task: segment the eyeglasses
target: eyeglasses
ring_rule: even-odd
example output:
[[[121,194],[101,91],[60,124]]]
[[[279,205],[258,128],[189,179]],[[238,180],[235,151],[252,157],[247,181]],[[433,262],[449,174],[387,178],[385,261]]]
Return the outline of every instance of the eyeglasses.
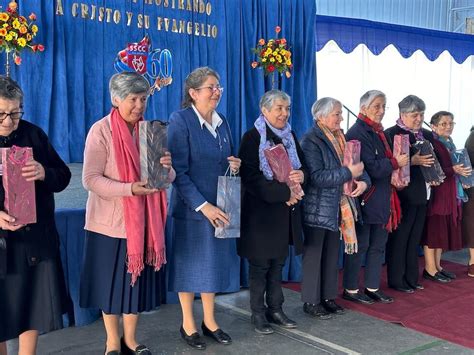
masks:
[[[4,112],[0,112],[0,124],[3,123],[9,116],[13,123],[18,121],[23,117],[24,113],[25,112],[18,111],[20,112],[14,112],[8,113]]]
[[[437,125],[440,126],[444,128],[449,127],[454,127],[456,124],[456,122],[444,122]]]
[[[223,87],[219,86],[203,86],[205,87],[200,87],[195,89],[195,90],[199,90],[206,89],[210,91],[212,95],[218,92],[221,94],[223,93],[224,89]]]

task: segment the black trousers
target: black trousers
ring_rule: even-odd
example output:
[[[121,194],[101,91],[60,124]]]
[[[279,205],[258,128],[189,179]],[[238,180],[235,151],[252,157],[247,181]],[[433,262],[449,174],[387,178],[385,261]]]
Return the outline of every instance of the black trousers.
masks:
[[[287,257],[279,257],[281,258],[269,259],[249,259],[249,280],[250,302],[250,306],[253,314],[264,314],[266,310],[265,301],[269,311],[274,312],[281,311],[284,298],[281,285],[282,277],[282,271]]]
[[[366,259],[364,271],[364,284],[365,288],[378,289],[380,285],[380,280],[381,270],[384,259],[384,254],[387,241],[388,232],[384,229],[382,224],[362,224],[357,223],[356,228],[358,247],[358,252],[353,254],[346,254],[344,260],[344,269],[343,284],[345,289],[352,290],[359,289],[358,284],[359,275],[364,255],[366,255]]]
[[[422,236],[426,213],[426,205],[418,205],[402,204],[402,219],[400,224],[394,232],[389,235],[387,246],[387,279],[389,287],[415,287],[418,282],[419,273],[418,256],[418,249]]]
[[[319,304],[321,300],[331,300],[335,299],[337,295],[338,279],[338,259],[340,243],[340,235],[339,231],[332,231],[321,228],[304,227],[304,231],[305,237],[303,255],[303,273],[301,286],[302,290],[302,301],[306,303]]]

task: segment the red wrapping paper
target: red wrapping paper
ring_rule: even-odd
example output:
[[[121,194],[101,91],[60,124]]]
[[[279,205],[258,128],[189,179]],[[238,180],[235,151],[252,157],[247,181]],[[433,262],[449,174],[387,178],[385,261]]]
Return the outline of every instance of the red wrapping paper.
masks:
[[[403,167],[397,169],[392,172],[391,180],[391,184],[397,189],[401,189],[407,186],[410,182],[410,164],[408,164]],[[396,157],[405,154],[409,156],[410,143],[409,142],[409,135],[406,134],[394,135],[393,156]]]
[[[264,154],[268,162],[273,173],[274,177],[277,181],[286,183],[289,187],[293,195],[304,196],[304,193],[299,183],[291,181],[289,178],[289,174],[293,169],[289,158],[285,148],[282,144],[278,144],[270,148],[264,149]]]
[[[346,142],[344,153],[343,165],[348,166],[352,164],[360,163],[360,155],[361,145],[360,141],[356,140],[351,140]],[[355,183],[355,179],[351,179],[351,180],[345,183],[344,182],[343,191],[344,195],[349,195],[353,192],[356,187]]]
[[[2,179],[5,192],[4,211],[15,218],[15,224],[27,224],[36,223],[36,210],[35,187],[34,181],[27,181],[22,175],[22,169],[27,161],[33,159],[33,155],[32,148],[26,147],[20,147],[14,146],[11,148],[4,148],[1,153],[2,157]]]

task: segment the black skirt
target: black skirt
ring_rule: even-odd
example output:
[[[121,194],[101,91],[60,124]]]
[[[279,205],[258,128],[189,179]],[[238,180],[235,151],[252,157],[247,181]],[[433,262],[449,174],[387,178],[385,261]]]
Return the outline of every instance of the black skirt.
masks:
[[[127,273],[126,258],[126,239],[109,237],[95,232],[86,231],[83,262],[80,281],[80,306],[84,308],[98,308],[107,314],[134,314],[152,310],[160,305],[161,297],[162,271],[156,272],[147,264],[133,287],[131,285],[131,274]]]

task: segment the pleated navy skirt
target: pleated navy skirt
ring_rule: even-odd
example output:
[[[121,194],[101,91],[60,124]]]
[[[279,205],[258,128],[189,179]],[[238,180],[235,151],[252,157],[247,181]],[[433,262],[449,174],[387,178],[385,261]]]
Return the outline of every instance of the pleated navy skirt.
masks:
[[[126,239],[109,237],[95,232],[86,231],[83,262],[80,281],[80,306],[84,308],[98,308],[107,314],[136,314],[141,312],[153,310],[160,305],[161,297],[162,271],[156,272],[147,264],[133,287],[131,285],[131,274],[127,273],[126,258]]]

